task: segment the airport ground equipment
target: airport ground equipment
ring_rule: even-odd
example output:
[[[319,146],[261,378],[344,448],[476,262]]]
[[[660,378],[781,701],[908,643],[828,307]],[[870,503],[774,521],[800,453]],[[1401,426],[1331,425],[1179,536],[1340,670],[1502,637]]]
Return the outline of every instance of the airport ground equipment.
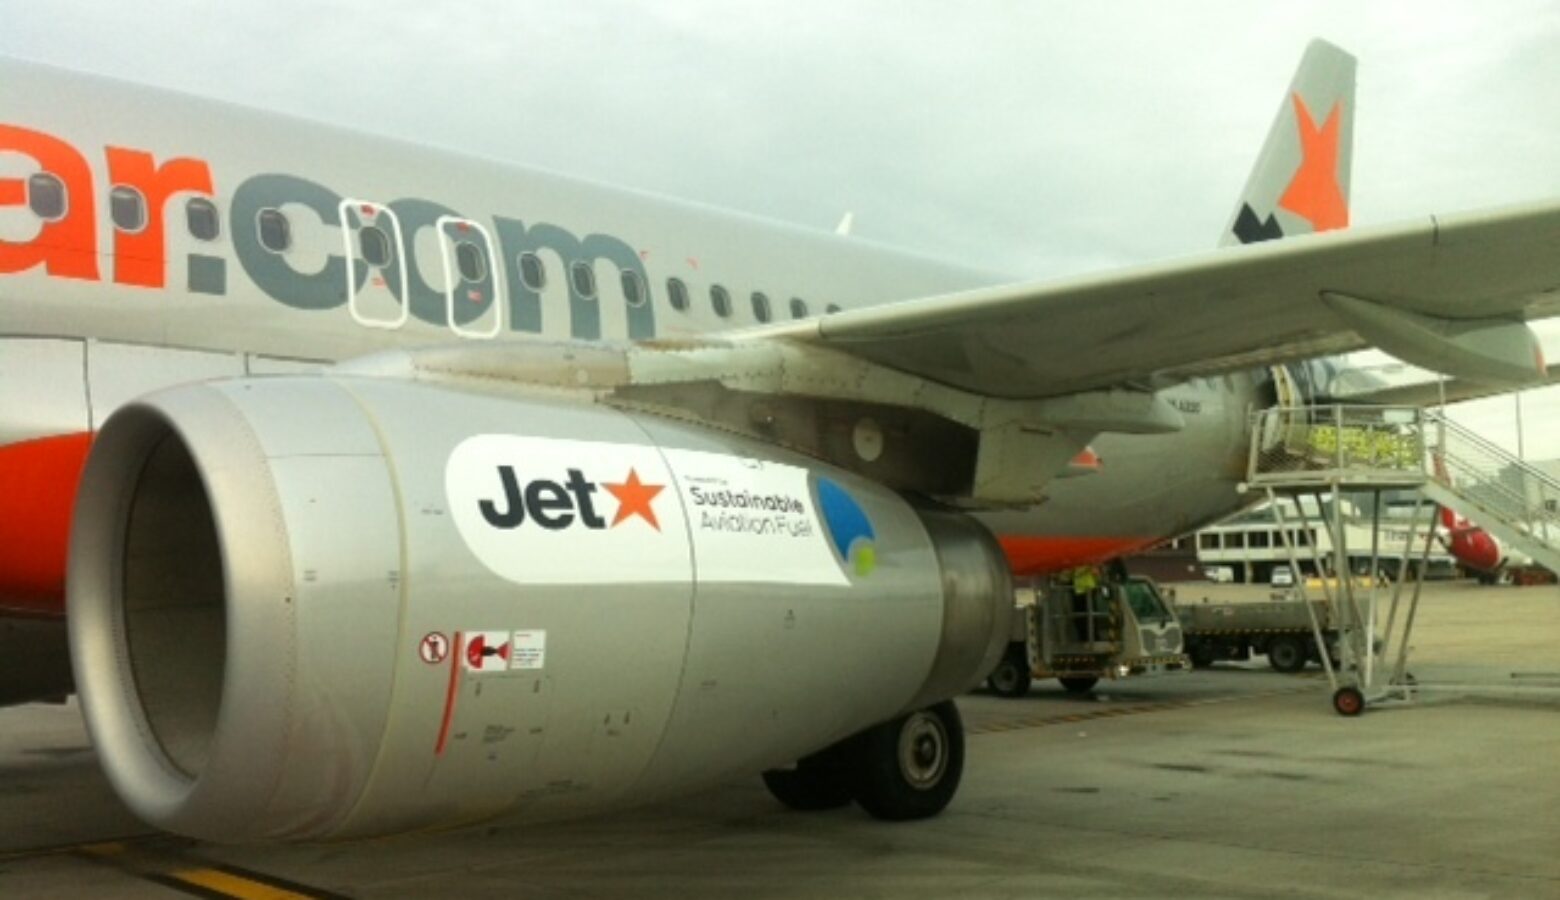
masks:
[[[1196,667],[1205,667],[1217,660],[1247,660],[1254,654],[1265,654],[1274,669],[1283,672],[1299,672],[1310,662],[1321,663],[1322,647],[1335,648],[1338,631],[1332,619],[1331,607],[1321,599],[1308,601],[1313,610],[1296,598],[1269,601],[1177,604],[1176,613],[1182,627],[1186,654]],[[1313,635],[1311,625],[1313,614],[1321,624],[1323,640],[1320,644]]]
[[[1420,522],[1437,520],[1440,508],[1449,508],[1552,569],[1560,569],[1560,482],[1437,412],[1413,406],[1279,406],[1253,414],[1247,488],[1265,493],[1291,567],[1299,575],[1301,553],[1309,548],[1316,571],[1348,572],[1348,550],[1339,499],[1344,492],[1374,494],[1370,573],[1379,572],[1380,496],[1387,490],[1412,490],[1433,507],[1427,520],[1417,507],[1410,521],[1409,544],[1422,539],[1418,570],[1422,573],[1436,538],[1433,525],[1419,537]],[[1401,556],[1383,618],[1380,579],[1370,578],[1363,589],[1355,578],[1322,579],[1323,600],[1336,612],[1337,654],[1323,654],[1320,659],[1332,687],[1334,709],[1343,716],[1359,715],[1369,703],[1411,700],[1421,687],[1406,670],[1422,581],[1411,577],[1411,558]],[[1315,526],[1331,531],[1332,560],[1314,545],[1301,548],[1294,535]],[[1326,646],[1325,624],[1306,595],[1307,585],[1296,577],[1315,643]],[[1302,495],[1315,496],[1318,523],[1298,500]],[[1278,497],[1293,497],[1296,521],[1290,522]]]
[[[1056,678],[1068,692],[1087,693],[1101,680],[1189,671],[1192,666],[1183,651],[1182,627],[1153,580],[1136,575],[1120,583],[1103,582],[1086,604],[1081,604],[1065,582],[1057,581],[1038,582],[1015,590],[1013,629],[1007,650],[987,680],[988,687],[1000,696],[1015,697],[1026,695],[1034,678]]]

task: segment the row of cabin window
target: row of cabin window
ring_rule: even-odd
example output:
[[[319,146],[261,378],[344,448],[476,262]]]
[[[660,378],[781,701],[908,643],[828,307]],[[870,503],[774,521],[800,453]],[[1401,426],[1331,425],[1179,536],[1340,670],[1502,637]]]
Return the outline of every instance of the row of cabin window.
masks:
[[[47,222],[63,219],[68,211],[68,197],[63,182],[47,172],[32,175],[28,182],[28,204],[32,212]],[[117,185],[110,192],[110,218],[121,231],[137,234],[149,224],[145,196],[135,188]],[[285,253],[291,246],[290,224],[284,213],[274,208],[261,209],[257,218],[260,244],[271,253]],[[220,220],[214,202],[198,197],[186,201],[186,224],[191,235],[201,241],[215,241],[220,234]],[[384,230],[372,225],[359,229],[359,249],[366,264],[381,268],[390,264],[393,255],[390,237]],[[456,248],[456,265],[464,281],[481,282],[487,275],[484,255],[473,242],[460,242]],[[546,285],[546,271],[538,254],[527,251],[518,256],[522,281],[530,290],[541,291]],[[597,296],[594,268],[587,262],[575,262],[569,270],[573,289],[582,298],[593,299]],[[627,304],[634,307],[643,306],[649,294],[638,272],[620,269],[621,286]],[[670,277],[666,282],[668,301],[674,310],[685,313],[691,306],[689,288],[680,278]],[[719,318],[729,318],[734,310],[728,289],[717,284],[709,287],[710,306]],[[769,296],[756,291],[749,296],[754,319],[765,324],[774,317]],[[804,299],[792,297],[788,304],[792,319],[806,319],[811,313]],[[829,315],[841,311],[837,305],[829,304],[825,310]]]
[[[69,208],[69,197],[65,186],[59,178],[47,172],[39,172],[29,177],[27,184],[27,202],[30,210],[42,220],[52,222],[64,220]],[[138,233],[144,230],[149,222],[148,206],[143,193],[134,187],[116,186],[110,191],[110,218],[117,229],[129,233]],[[220,221],[215,204],[208,199],[196,197],[186,201],[186,224],[190,234],[200,241],[215,241],[220,234]]]

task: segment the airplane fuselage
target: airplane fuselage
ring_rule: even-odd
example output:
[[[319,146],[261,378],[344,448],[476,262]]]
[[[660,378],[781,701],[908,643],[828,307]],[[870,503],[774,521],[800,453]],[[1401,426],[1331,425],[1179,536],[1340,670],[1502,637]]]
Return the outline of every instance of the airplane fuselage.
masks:
[[[673,340],[998,283],[1003,277],[907,255],[851,238],[783,225],[336,129],[39,67],[5,62],[6,106],[0,117],[0,481],[0,547],[0,608],[49,615],[61,611],[64,539],[77,473],[95,428],[115,407],[149,390],[191,380],[307,369],[393,348],[474,342]],[[1261,394],[1260,374],[1193,380],[1163,392],[1187,420],[1178,433],[1149,437],[1103,436],[1092,444],[1098,464],[1091,473],[1052,482],[1045,502],[1031,509],[984,515],[1019,573],[1038,573],[1119,555],[1216,519],[1240,507],[1249,414]]]

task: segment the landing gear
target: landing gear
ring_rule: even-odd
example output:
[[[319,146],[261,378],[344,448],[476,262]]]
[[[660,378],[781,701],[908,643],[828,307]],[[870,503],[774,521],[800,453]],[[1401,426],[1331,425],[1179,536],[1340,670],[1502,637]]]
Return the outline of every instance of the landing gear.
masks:
[[[1061,675],[1058,679],[1067,692],[1077,694],[1087,693],[1092,690],[1099,680],[1096,676],[1080,676],[1070,677]]]
[[[894,822],[931,817],[944,810],[959,785],[964,757],[964,737],[961,718],[951,700],[871,728],[856,739],[855,800],[873,817]]]
[[[964,757],[964,736],[960,714],[949,700],[875,726],[799,763],[795,769],[765,772],[764,784],[778,800],[796,810],[819,810],[837,808],[853,799],[869,814],[881,820],[902,821],[932,817],[949,804],[960,782]]]
[[[1028,662],[1025,644],[1012,644],[987,679],[987,685],[990,690],[1000,696],[1010,698],[1022,697],[1028,693],[1032,680],[1032,674]]]
[[[1293,673],[1303,670],[1307,662],[1308,652],[1304,641],[1300,637],[1289,635],[1281,635],[1270,639],[1267,648],[1267,657],[1272,668],[1280,672]]]

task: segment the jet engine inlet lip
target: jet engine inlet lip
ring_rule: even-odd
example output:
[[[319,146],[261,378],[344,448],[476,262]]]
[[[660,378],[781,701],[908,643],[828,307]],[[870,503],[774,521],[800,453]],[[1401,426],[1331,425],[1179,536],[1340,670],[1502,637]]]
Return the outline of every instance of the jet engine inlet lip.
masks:
[[[120,409],[103,424],[82,475],[73,520],[67,576],[67,604],[73,664],[84,716],[105,772],[126,804],[148,822],[170,831],[236,840],[265,837],[267,805],[283,775],[294,655],[291,562],[277,494],[258,440],[234,404],[215,388],[201,384],[155,394]],[[178,542],[136,534],[172,524],[219,559],[205,562],[205,581],[179,571],[193,561],[169,552]],[[202,635],[177,633],[190,616],[204,623],[208,647],[191,647]],[[173,513],[141,517],[140,506],[170,508]],[[185,516],[203,497],[206,516]],[[153,596],[161,584],[173,585],[165,599]]]

